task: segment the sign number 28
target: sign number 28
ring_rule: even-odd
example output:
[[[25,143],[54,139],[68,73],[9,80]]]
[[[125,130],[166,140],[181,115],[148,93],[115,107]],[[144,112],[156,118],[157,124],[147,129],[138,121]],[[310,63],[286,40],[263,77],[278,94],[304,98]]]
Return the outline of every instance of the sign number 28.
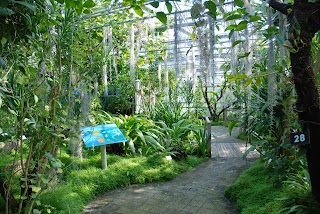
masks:
[[[294,143],[301,143],[305,142],[306,138],[305,134],[301,133],[303,134],[300,134],[294,135]]]
[[[291,134],[291,143],[294,145],[303,145],[310,144],[310,140],[309,131],[304,131],[302,132],[296,132]]]

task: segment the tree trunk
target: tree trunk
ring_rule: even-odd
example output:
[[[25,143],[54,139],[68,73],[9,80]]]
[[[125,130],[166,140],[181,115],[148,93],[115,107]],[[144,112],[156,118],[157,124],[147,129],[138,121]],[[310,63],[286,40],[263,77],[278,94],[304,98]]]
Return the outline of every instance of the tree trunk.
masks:
[[[303,128],[309,130],[310,136],[310,145],[306,146],[307,152],[307,159],[312,188],[312,192],[316,199],[320,202],[320,173],[318,173],[318,168],[320,161],[320,134],[319,130],[320,122],[320,99],[318,91],[316,77],[313,68],[313,64],[311,48],[312,39],[316,32],[320,31],[320,3],[308,3],[308,1],[302,0],[296,0],[293,5],[280,3],[280,0],[270,0],[269,5],[287,16],[290,24],[289,27],[289,40],[292,46],[290,55],[293,77],[297,95],[297,107],[299,118],[303,123]]]

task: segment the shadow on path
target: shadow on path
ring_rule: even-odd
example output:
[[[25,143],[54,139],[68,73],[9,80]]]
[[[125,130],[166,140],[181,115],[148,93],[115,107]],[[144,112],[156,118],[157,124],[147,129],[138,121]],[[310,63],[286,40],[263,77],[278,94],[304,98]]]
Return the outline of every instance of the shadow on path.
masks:
[[[237,213],[231,202],[224,197],[224,190],[237,179],[241,172],[255,162],[257,156],[253,156],[245,161],[242,157],[240,148],[238,153],[230,153],[220,156],[217,152],[215,157],[208,160],[194,168],[180,175],[173,180],[167,182],[133,185],[110,191],[96,198],[86,206],[83,214],[87,214],[91,213],[98,214],[177,214],[235,214]],[[243,146],[244,142],[236,139],[234,136],[230,137],[225,127],[212,127],[212,133],[214,137],[211,144],[224,144],[228,143],[233,145],[233,149]]]

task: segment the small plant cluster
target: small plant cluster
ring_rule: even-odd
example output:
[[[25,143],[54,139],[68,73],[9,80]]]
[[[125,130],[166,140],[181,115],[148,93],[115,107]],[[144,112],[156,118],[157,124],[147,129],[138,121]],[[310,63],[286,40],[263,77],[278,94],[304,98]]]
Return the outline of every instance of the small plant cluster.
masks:
[[[188,155],[196,155],[200,157],[207,157],[207,150],[206,133],[204,129],[204,124],[202,120],[195,118],[188,112],[183,112],[182,104],[178,103],[158,103],[155,108],[151,109],[147,115],[120,115],[114,116],[106,112],[101,111],[97,112],[92,112],[90,116],[90,120],[92,124],[100,124],[113,123],[117,125],[127,138],[127,142],[123,146],[123,152],[127,155],[140,155],[142,156],[151,155],[155,153],[160,153],[165,156],[170,155],[175,159],[179,159],[184,158]]]

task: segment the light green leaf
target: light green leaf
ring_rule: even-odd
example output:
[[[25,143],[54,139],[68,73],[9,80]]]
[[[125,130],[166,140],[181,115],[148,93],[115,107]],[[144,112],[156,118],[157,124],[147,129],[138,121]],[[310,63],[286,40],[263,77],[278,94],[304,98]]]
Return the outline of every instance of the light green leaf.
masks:
[[[168,11],[170,14],[172,11],[172,4],[168,1],[166,1],[165,4]]]
[[[247,87],[252,83],[252,79],[250,78],[245,82],[244,86]]]
[[[95,6],[96,4],[91,0],[87,0],[83,5],[83,7],[87,8],[91,8]]]
[[[167,22],[167,17],[165,13],[163,12],[158,12],[157,11],[156,16],[163,24],[166,24]]]
[[[40,191],[41,189],[41,187],[39,186],[29,186],[32,188],[32,192],[36,192],[36,193]]]
[[[15,79],[18,84],[23,85],[28,84],[29,80],[29,78],[27,76],[23,75],[17,75]]]
[[[159,6],[159,2],[157,1],[152,2],[150,3],[152,7],[153,6],[154,8],[158,8]]]
[[[37,209],[33,209],[33,213],[36,214],[41,214],[41,211]]]
[[[255,22],[261,20],[261,17],[258,15],[253,15],[255,16],[250,16],[249,22]]]
[[[195,38],[195,33],[193,31],[190,36],[193,41],[194,41],[196,37]]]
[[[35,103],[38,103],[38,99],[37,95],[34,94],[34,99]]]
[[[7,40],[5,37],[2,37],[1,42],[2,45],[6,44]]]
[[[143,11],[140,6],[136,5],[133,9],[138,16],[143,17]]]

